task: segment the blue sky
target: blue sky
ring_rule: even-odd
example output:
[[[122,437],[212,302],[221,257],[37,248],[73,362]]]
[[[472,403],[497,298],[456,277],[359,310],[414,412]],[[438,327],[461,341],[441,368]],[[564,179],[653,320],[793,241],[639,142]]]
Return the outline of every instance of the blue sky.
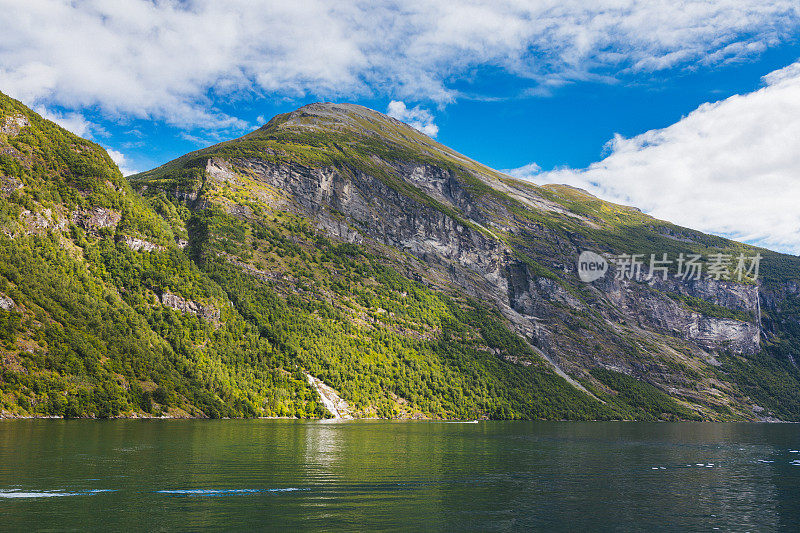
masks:
[[[658,218],[796,254],[800,249],[800,167],[800,7],[793,1],[703,0],[666,3],[617,0],[508,2],[302,2],[296,5],[276,2],[151,2],[138,0],[69,2],[0,0],[0,89],[48,117],[106,147],[125,172],[146,170],[192,150],[246,133],[274,115],[317,100],[354,102],[397,116],[474,159],[537,183],[564,182],[583,187],[602,198],[638,206]]]
[[[763,85],[762,76],[800,59],[800,44],[795,37],[770,49],[758,57],[709,68],[694,68],[690,65],[681,65],[663,72],[621,76],[613,82],[574,82],[541,95],[525,96],[525,90],[537,87],[535,82],[510,76],[491,67],[477,67],[469,80],[456,80],[451,86],[467,95],[443,106],[431,101],[406,99],[407,106],[420,106],[431,113],[438,128],[437,140],[473,158],[498,169],[517,168],[534,161],[545,170],[560,166],[583,167],[599,159],[607,142],[617,133],[628,137],[653,129],[669,126],[702,104],[753,91]],[[336,101],[358,103],[385,113],[392,98],[347,97],[322,93],[299,96],[275,94],[255,97],[240,96],[234,103],[208,94],[211,105],[228,115],[243,118],[249,125],[240,130],[218,134],[171,126],[160,121],[110,119],[92,108],[82,109],[84,117],[105,129],[108,134],[94,135],[96,141],[123,152],[134,170],[146,170],[210,143],[238,136],[260,125],[260,121],[316,101]],[[67,110],[54,106],[52,110],[63,114]]]

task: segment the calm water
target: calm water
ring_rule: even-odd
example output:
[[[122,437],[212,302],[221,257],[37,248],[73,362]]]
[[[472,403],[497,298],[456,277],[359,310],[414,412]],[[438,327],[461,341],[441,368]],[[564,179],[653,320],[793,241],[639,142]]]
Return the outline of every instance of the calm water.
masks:
[[[588,530],[772,531],[800,530],[800,425],[730,424],[564,423],[487,422],[473,424],[416,422],[184,421],[0,421],[0,530],[95,530],[306,529]]]

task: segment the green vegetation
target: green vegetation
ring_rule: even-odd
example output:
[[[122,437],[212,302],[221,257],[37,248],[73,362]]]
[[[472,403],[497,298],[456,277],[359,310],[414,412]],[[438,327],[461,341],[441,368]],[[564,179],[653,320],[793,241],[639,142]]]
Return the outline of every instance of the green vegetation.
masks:
[[[719,372],[720,376],[734,383],[743,394],[749,397],[752,402],[766,410],[761,414],[784,420],[797,420],[800,416],[800,398],[797,392],[800,388],[800,372],[791,360],[768,347],[766,351],[751,357],[744,357],[729,355],[720,358],[721,366]]]
[[[28,350],[17,350],[15,365],[4,368],[0,386],[5,394],[14,394],[20,407],[30,414],[65,416],[112,416],[140,410],[152,414],[168,413],[172,407],[190,414],[213,416],[320,416],[324,413],[300,372],[283,370],[293,367],[232,310],[225,313],[225,322],[219,326],[157,304],[156,292],[171,290],[196,299],[219,298],[221,293],[179,250],[166,253],[138,253],[105,238],[86,245],[84,261],[72,258],[53,235],[0,242],[0,290],[25,307],[30,314],[22,319]],[[20,320],[9,315],[2,324],[19,331]],[[13,335],[5,335],[6,347],[13,346]]]
[[[672,398],[662,392],[652,385],[622,373],[602,368],[594,368],[590,374],[616,393],[612,395],[602,395],[603,399],[608,399],[616,411],[622,418],[643,420],[700,420],[700,415],[681,405]]]
[[[753,314],[739,310],[733,310],[707,301],[696,297],[672,292],[664,292],[665,295],[681,303],[686,307],[690,309],[698,312],[706,316],[718,318],[725,318],[748,322],[754,320]]]
[[[691,345],[676,337],[643,335],[613,311],[599,292],[566,274],[578,248],[617,253],[754,252],[749,247],[654,220],[630,208],[608,204],[569,187],[526,185],[502,176],[386,117],[352,108],[327,117],[300,112],[279,116],[257,132],[188,155],[131,179],[144,198],[134,193],[102,148],[68,133],[0,94],[0,121],[22,115],[30,124],[0,138],[0,295],[14,300],[9,310],[0,309],[0,414],[18,416],[110,417],[114,416],[327,417],[305,374],[312,374],[337,390],[357,416],[516,419],[582,419],[693,420],[712,410],[719,419],[742,419],[742,405],[753,400],[776,416],[800,419],[799,374],[792,361],[800,334],[800,303],[790,295],[763,316],[769,332],[764,352],[748,358],[722,354],[720,369],[699,367]],[[439,267],[369,238],[353,245],[324,235],[314,211],[256,175],[247,161],[306,169],[333,168],[343,181],[369,183],[401,208],[454,226],[462,239],[495,241],[520,272],[520,283],[542,284],[545,336],[537,339],[585,372],[582,382],[595,398],[562,380],[490,302],[471,297]],[[722,403],[700,401],[696,411],[662,391],[673,390],[646,373],[655,368],[669,384],[718,379],[732,385],[734,410]],[[437,168],[460,202],[406,180],[405,168],[421,165]],[[767,288],[796,275],[797,260],[763,251]],[[754,317],[697,298],[670,293],[669,297],[707,316],[752,321]],[[532,209],[516,196],[488,185],[494,180],[530,192],[569,211]],[[205,170],[211,157],[231,167],[226,179],[211,179]],[[607,370],[603,361],[618,359],[638,370],[634,376]],[[338,223],[354,222],[331,205],[319,205]],[[132,239],[141,239],[147,247],[131,246]]]
[[[0,151],[0,177],[5,183],[22,185],[9,194],[0,196],[0,223],[9,234],[20,230],[18,219],[22,210],[39,211],[50,209],[56,219],[65,217],[66,213],[98,207],[120,211],[123,219],[116,229],[121,234],[140,235],[160,244],[170,241],[171,235],[164,221],[151,210],[139,196],[135,195],[104,149],[96,144],[76,136],[34,113],[18,102],[0,94],[0,121],[10,117],[24,117],[30,124],[11,137],[0,133],[0,144],[7,148]]]
[[[30,124],[13,137],[0,136],[7,147],[0,180],[16,180],[22,186],[0,200],[0,211],[7,214],[5,230],[15,238],[0,237],[0,291],[14,300],[15,309],[0,312],[0,336],[3,365],[0,369],[0,410],[17,415],[82,416],[106,417],[132,413],[180,416],[325,416],[325,412],[301,371],[274,348],[226,302],[224,293],[174,244],[171,227],[140,198],[134,194],[102,148],[70,134],[10,99],[0,95],[0,121],[9,116],[25,116]],[[100,207],[120,212],[119,224],[91,232],[70,223],[63,232],[54,231],[60,218],[69,220],[71,213]],[[166,291],[221,310],[222,318],[219,325],[160,304],[159,295]],[[125,236],[136,236],[167,246],[163,251],[134,252],[121,242]],[[20,223],[21,210],[55,213],[45,228],[33,228]],[[187,215],[186,209],[163,203],[158,207],[178,217]]]
[[[434,417],[463,418],[557,418],[582,419],[604,417],[602,407],[553,374],[524,341],[509,331],[499,316],[466,299],[456,302],[405,278],[365,248],[348,244],[335,244],[311,231],[306,221],[287,216],[247,227],[240,221],[212,208],[198,213],[192,223],[196,235],[194,253],[201,257],[200,266],[224,289],[238,311],[255,326],[268,341],[311,373],[337,389],[361,416],[394,417],[415,412]],[[283,270],[302,291],[289,290],[286,296],[280,296],[281,284],[263,281],[216,257],[221,252],[234,255],[254,251],[253,261],[269,261],[274,278]],[[497,354],[532,361],[530,366],[508,365]]]

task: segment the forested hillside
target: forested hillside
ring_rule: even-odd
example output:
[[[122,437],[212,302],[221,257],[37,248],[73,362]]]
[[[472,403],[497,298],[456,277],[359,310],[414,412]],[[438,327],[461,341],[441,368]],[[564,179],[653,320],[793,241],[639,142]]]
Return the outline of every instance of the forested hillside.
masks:
[[[295,293],[284,297],[240,270],[208,258],[194,264],[203,254],[201,236],[223,229],[228,237],[222,248],[233,251],[245,247],[245,228],[214,208],[195,214],[179,203],[151,198],[153,208],[133,191],[101,147],[76,137],[3,95],[2,102],[2,235],[0,239],[0,290],[3,294],[2,325],[2,411],[11,416],[282,416],[327,416],[303,374],[310,371],[348,392],[347,397],[362,415],[392,417],[407,414],[441,417],[593,417],[599,408],[545,369],[503,365],[489,350],[520,343],[495,317],[472,301],[472,311],[403,277],[356,246],[332,243],[289,215],[257,230],[275,259],[290,264],[299,273]],[[324,280],[332,295],[348,302],[345,307],[303,296],[303,285],[317,279]],[[395,310],[390,318],[358,312],[374,305]],[[186,221],[195,236],[191,247],[182,249]],[[498,329],[484,340],[477,327]]]
[[[101,147],[71,134],[6,97],[0,95],[0,164],[2,228],[0,243],[1,340],[0,409],[7,416],[37,415],[77,417],[142,416],[324,416],[324,412],[300,370],[275,348],[231,306],[224,292],[177,247],[172,229],[134,192]],[[215,311],[205,316],[163,304],[164,296],[172,294]]]
[[[127,182],[102,148],[68,132],[0,94],[0,413],[4,416],[330,417],[308,379],[309,374],[336,390],[356,417],[550,419],[747,419],[800,417],[800,375],[793,363],[798,335],[797,260],[765,251],[763,283],[652,284],[609,279],[586,285],[577,280],[573,265],[581,248],[607,253],[658,246],[666,252],[693,250],[751,251],[749,247],[667,224],[565,187],[542,188],[509,179],[434,142],[408,126],[358,106],[316,104],[277,118],[248,136],[190,154]]]

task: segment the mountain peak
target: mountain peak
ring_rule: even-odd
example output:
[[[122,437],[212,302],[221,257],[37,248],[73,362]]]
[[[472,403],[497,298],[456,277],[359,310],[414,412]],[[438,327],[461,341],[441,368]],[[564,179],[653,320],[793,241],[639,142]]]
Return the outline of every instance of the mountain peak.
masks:
[[[70,134],[15,101],[0,97],[0,182],[0,416],[325,416],[308,376],[340,392],[358,417],[656,419],[758,420],[778,418],[800,420],[799,379],[792,354],[800,336],[798,261],[669,224],[565,186],[539,187],[507,178],[385,115],[354,104],[316,103],[279,116],[256,132],[191,153],[151,171],[130,177],[144,198],[130,188],[101,147]],[[711,258],[762,257],[761,277],[741,280],[711,277]],[[687,254],[706,259],[708,275],[691,279],[671,268],[652,277],[655,256],[668,264]],[[585,281],[575,261],[589,251],[606,265],[601,278]],[[642,258],[638,273],[622,270],[624,258]],[[749,378],[766,375],[765,387]]]
[[[402,143],[413,141],[427,145],[432,145],[437,143],[414,128],[387,115],[363,106],[349,103],[317,102],[308,104],[288,113],[277,115],[257,131],[270,132],[277,130],[316,131],[334,131],[350,133],[361,135],[377,135]]]
[[[379,120],[382,115],[378,112],[357,104],[325,102],[315,102],[301,107],[293,111],[275,116],[264,127],[276,124],[306,126],[318,124],[327,124],[346,123],[355,118],[360,118],[370,120]]]

